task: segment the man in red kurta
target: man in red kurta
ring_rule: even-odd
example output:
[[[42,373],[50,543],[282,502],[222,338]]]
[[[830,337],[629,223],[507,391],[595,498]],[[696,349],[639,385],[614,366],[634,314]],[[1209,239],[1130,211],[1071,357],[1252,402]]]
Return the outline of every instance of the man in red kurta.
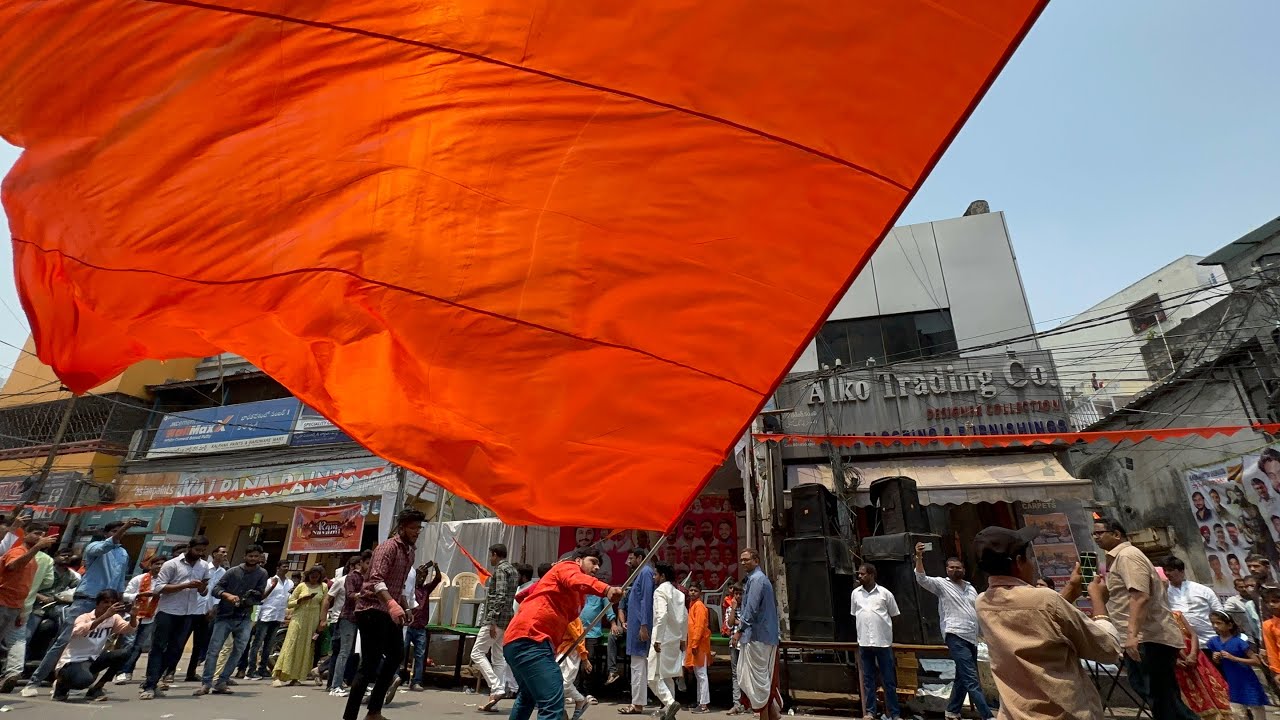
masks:
[[[587,594],[606,597],[611,603],[620,600],[623,592],[620,587],[611,587],[592,576],[600,562],[600,552],[593,548],[585,548],[577,551],[572,559],[559,562],[535,584],[516,594],[519,610],[506,630],[503,654],[519,685],[520,690],[510,715],[511,720],[526,720],[537,707],[539,720],[562,720],[564,713],[563,679],[556,660],[555,645],[560,643],[570,622],[578,618]]]

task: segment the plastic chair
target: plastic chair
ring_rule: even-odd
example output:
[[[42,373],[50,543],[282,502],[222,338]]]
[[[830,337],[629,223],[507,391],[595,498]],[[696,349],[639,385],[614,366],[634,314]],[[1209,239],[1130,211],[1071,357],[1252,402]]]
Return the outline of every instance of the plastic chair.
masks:
[[[480,584],[479,577],[476,573],[466,572],[459,572],[454,577],[451,584],[459,588],[459,599],[470,599],[476,597],[476,588]]]
[[[467,572],[459,572],[453,579],[453,586],[457,591],[458,602],[453,606],[452,624],[457,625],[464,605],[475,611],[474,615],[478,617],[478,608],[484,601],[476,598],[477,588],[480,583],[478,574]],[[474,624],[477,617],[473,617],[469,620]]]
[[[429,597],[429,604],[431,609],[429,613],[430,622],[438,624],[445,624],[446,617],[439,611],[441,610],[442,600],[445,589],[451,586],[452,582],[447,574],[441,573],[440,577],[441,581],[439,585],[433,589]]]

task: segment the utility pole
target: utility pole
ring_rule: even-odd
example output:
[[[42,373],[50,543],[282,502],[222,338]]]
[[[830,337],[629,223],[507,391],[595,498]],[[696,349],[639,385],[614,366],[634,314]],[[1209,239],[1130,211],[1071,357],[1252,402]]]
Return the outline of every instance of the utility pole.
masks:
[[[407,490],[407,470],[402,466],[397,466],[396,474],[397,478],[397,487],[395,504],[393,517],[398,516],[400,512],[404,510]]]
[[[77,396],[72,394],[68,400],[51,443],[49,451],[44,463],[34,483],[24,495],[19,504],[15,507],[14,515],[15,519],[27,504],[38,501],[41,492],[54,464],[57,455],[71,420]]]

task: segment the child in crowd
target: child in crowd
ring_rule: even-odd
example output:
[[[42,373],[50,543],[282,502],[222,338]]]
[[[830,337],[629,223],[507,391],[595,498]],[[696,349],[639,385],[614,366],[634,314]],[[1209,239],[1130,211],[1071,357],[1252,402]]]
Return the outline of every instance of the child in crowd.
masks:
[[[692,670],[696,680],[698,706],[692,712],[696,714],[709,713],[709,685],[708,670],[711,660],[709,613],[702,599],[702,587],[694,583],[688,589],[690,604],[688,611],[688,628],[684,668]]]
[[[580,670],[588,674],[593,670],[585,642],[584,626],[580,618],[576,618],[567,626],[565,636],[557,648],[557,658],[573,647],[560,665],[563,683],[563,689],[566,700],[572,700],[575,707],[571,720],[581,720],[589,707],[589,700],[576,688],[576,681]],[[577,644],[573,645],[576,638]]]
[[[1206,647],[1227,683],[1230,700],[1238,717],[1255,720],[1266,720],[1265,706],[1269,704],[1266,693],[1253,668],[1262,665],[1256,652],[1242,635],[1236,621],[1224,611],[1213,611],[1210,617],[1217,635],[1206,643]]]

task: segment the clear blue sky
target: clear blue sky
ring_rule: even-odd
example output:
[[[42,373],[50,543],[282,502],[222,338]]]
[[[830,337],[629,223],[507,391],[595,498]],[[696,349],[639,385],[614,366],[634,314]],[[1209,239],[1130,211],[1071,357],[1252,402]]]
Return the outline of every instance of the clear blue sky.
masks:
[[[1182,254],[1206,254],[1280,214],[1280,59],[1275,50],[1275,30],[1280,27],[1280,1],[1260,0],[1214,3],[1186,0],[1054,0],[903,216],[904,224],[960,216],[971,200],[984,199],[1006,213],[1034,316],[1041,325],[1082,310]],[[0,245],[0,339],[20,346],[28,331],[10,312],[17,309],[8,243]],[[7,172],[17,151],[0,143],[0,170]],[[0,344],[0,363],[10,364],[17,352]]]

